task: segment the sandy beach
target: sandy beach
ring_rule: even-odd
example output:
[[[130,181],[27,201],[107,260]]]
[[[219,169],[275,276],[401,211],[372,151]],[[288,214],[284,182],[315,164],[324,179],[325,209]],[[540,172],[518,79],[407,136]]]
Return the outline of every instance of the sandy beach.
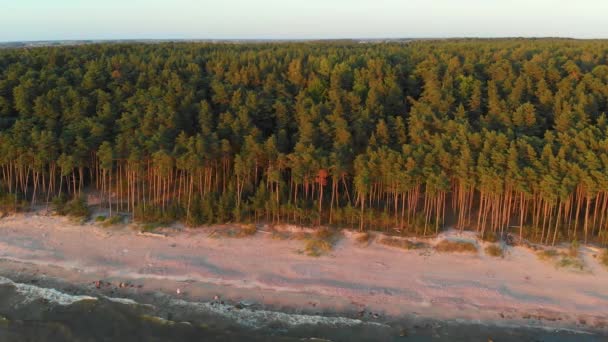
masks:
[[[373,242],[363,245],[356,240],[357,232],[343,230],[339,240],[329,253],[316,257],[305,255],[301,239],[274,239],[270,227],[260,225],[256,234],[242,238],[218,237],[223,230],[232,229],[230,225],[196,228],[186,228],[178,225],[157,229],[154,234],[143,234],[131,224],[105,227],[93,222],[81,224],[64,217],[27,213],[0,218],[0,267],[3,275],[44,277],[56,279],[112,297],[133,298],[142,293],[163,293],[178,301],[197,302],[220,300],[232,303],[258,303],[274,310],[309,315],[333,315],[340,313],[351,318],[381,322],[400,317],[416,317],[489,324],[568,329],[608,333],[608,270],[598,262],[599,248],[581,247],[584,270],[559,268],[550,262],[540,260],[532,249],[525,247],[508,247],[504,258],[487,256],[483,249],[485,243],[477,241],[473,232],[450,231],[426,242],[432,245],[444,239],[472,240],[479,246],[477,254],[440,253],[432,248],[405,250]],[[297,233],[304,228],[281,226],[273,229],[287,233]]]

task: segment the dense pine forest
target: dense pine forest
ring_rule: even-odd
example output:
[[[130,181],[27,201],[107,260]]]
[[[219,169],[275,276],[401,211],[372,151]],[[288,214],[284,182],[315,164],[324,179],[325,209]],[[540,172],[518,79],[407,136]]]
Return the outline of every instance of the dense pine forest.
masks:
[[[306,224],[396,231],[402,234],[431,235],[449,227],[478,230],[482,234],[508,231],[536,242],[552,244],[562,241],[606,242],[608,238],[608,64],[608,41],[542,40],[458,40],[371,44],[332,42],[246,44],[181,43],[147,44],[116,44],[0,50],[0,151],[2,207],[23,210],[96,192],[112,215],[131,213],[136,221],[182,221],[192,226],[233,221]]]

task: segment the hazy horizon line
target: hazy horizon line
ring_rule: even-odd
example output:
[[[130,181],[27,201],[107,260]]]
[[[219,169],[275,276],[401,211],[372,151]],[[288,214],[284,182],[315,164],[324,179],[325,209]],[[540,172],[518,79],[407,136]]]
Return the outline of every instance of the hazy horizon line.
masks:
[[[66,42],[103,42],[126,41],[197,41],[201,42],[244,41],[267,41],[288,42],[292,41],[296,42],[317,41],[339,41],[348,40],[357,41],[366,40],[375,41],[388,40],[392,41],[407,40],[453,40],[466,39],[493,40],[516,39],[553,39],[576,40],[606,40],[608,37],[602,38],[585,38],[562,36],[447,36],[443,37],[439,36],[415,37],[392,37],[329,37],[317,38],[313,37],[307,38],[266,38],[262,37],[256,38],[249,37],[245,38],[234,37],[228,38],[82,38],[76,39],[72,38],[62,39],[35,39],[13,40],[0,40],[0,44],[23,43]]]

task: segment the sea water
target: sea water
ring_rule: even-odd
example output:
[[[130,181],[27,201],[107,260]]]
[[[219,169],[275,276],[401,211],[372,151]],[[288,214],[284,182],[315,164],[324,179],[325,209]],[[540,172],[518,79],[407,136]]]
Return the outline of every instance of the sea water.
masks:
[[[219,302],[194,302],[161,294],[155,294],[153,304],[142,304],[133,299],[70,293],[47,287],[15,282],[0,276],[0,341],[324,341],[530,341],[606,341],[605,337],[591,333],[537,328],[503,327],[479,324],[446,322],[427,320],[396,320],[389,322],[374,322],[338,316],[309,315],[286,313],[248,305],[231,305]]]

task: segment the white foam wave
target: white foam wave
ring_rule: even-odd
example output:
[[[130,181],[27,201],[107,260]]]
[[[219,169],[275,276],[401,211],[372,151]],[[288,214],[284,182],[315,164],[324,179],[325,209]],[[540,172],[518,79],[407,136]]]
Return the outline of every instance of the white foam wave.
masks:
[[[198,310],[201,312],[215,314],[231,320],[246,327],[257,328],[268,326],[269,324],[278,322],[291,327],[305,325],[331,325],[344,327],[355,326],[365,324],[383,326],[387,325],[373,322],[366,322],[361,320],[342,317],[326,317],[317,315],[291,314],[276,311],[262,310],[255,310],[248,308],[244,308],[238,309],[231,305],[217,303],[191,302],[180,299],[173,299],[169,302],[174,306]],[[15,287],[16,291],[24,297],[22,304],[26,304],[38,299],[44,299],[51,303],[64,306],[73,304],[80,301],[87,300],[98,300],[98,298],[84,295],[70,295],[51,288],[44,288],[27,284],[17,283],[9,279],[0,276],[0,285],[9,284]],[[128,298],[106,297],[104,296],[107,300],[118,303],[130,305],[140,305],[136,301]]]
[[[22,304],[26,304],[38,299],[44,299],[51,303],[66,306],[84,300],[98,300],[94,297],[81,295],[72,295],[61,292],[55,289],[38,287],[33,285],[12,282],[9,278],[0,277],[0,284],[9,284],[13,285],[18,293],[25,297]]]
[[[174,299],[170,302],[176,306],[187,307],[194,308],[203,312],[216,314],[232,320],[244,326],[255,328],[260,328],[274,322],[279,322],[291,327],[303,325],[332,325],[345,327],[365,324],[386,326],[383,324],[372,322],[365,322],[361,320],[342,317],[327,317],[315,315],[291,314],[281,312],[264,310],[254,310],[246,308],[238,309],[230,305],[216,303],[190,302],[179,299]]]
[[[105,297],[107,300],[118,303],[128,305],[137,305],[140,304],[131,299],[127,298],[109,297]]]

